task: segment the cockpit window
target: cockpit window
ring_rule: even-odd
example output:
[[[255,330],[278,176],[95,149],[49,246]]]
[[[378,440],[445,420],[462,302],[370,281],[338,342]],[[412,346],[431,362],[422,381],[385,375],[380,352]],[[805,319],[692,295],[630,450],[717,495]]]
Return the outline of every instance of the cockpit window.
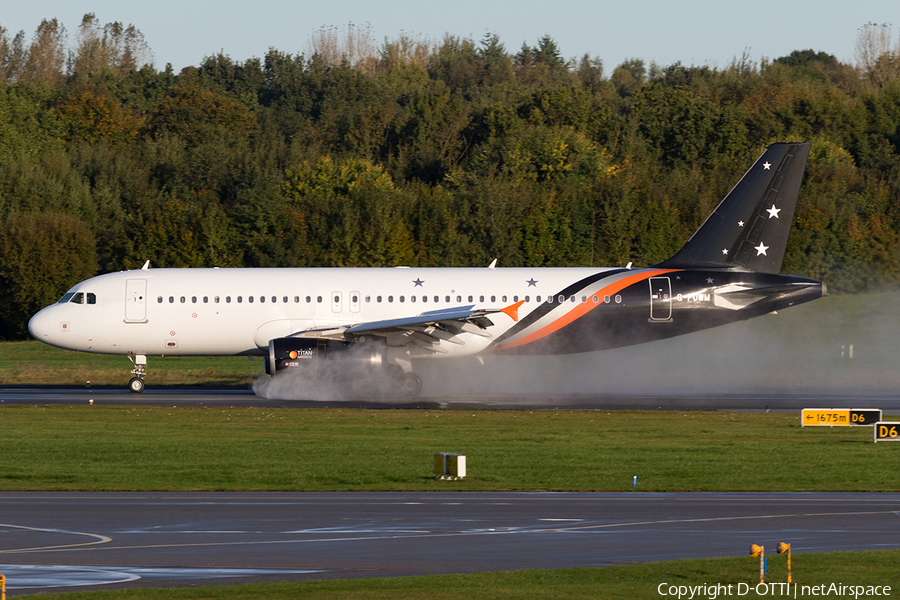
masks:
[[[96,294],[90,293],[76,292],[78,293],[68,292],[60,299],[59,303],[64,303],[68,302],[78,304],[88,304],[92,305],[96,304]]]

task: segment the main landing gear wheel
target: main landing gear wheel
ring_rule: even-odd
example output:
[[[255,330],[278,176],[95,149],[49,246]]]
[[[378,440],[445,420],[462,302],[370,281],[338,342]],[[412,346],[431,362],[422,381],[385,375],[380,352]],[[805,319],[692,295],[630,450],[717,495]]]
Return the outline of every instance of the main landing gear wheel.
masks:
[[[145,383],[142,378],[138,377],[134,377],[129,380],[128,385],[129,390],[134,393],[141,393],[145,388]]]
[[[421,392],[422,386],[422,380],[414,373],[403,373],[397,377],[400,384],[400,390],[403,395],[407,397],[415,397]]]

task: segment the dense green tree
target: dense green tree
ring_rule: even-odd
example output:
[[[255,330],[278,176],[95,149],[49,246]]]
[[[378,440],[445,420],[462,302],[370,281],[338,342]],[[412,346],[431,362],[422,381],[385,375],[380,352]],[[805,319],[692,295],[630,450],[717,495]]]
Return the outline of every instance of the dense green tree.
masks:
[[[49,211],[9,215],[0,225],[0,285],[4,291],[0,299],[0,331],[5,339],[18,338],[26,334],[28,321],[35,312],[59,299],[63,292],[76,283],[97,273],[94,234],[85,222],[73,215]]]

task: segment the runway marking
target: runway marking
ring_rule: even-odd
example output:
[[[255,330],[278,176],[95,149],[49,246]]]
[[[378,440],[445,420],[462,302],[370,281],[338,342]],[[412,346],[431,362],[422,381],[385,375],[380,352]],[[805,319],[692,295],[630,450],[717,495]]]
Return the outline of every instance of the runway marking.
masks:
[[[1,551],[6,553],[27,552],[62,552],[104,550],[128,550],[225,546],[245,546],[344,542],[420,538],[455,537],[486,535],[502,535],[528,533],[556,533],[574,531],[605,529],[636,526],[724,521],[739,521],[802,517],[896,514],[896,511],[875,511],[871,512],[825,513],[809,513],[724,517],[627,522],[565,527],[550,529],[536,529],[524,527],[489,529],[482,529],[474,531],[431,533],[418,533],[407,535],[384,535],[303,539],[215,542],[137,545],[126,546],[88,547],[112,541],[111,538],[94,534],[80,534],[100,538],[100,541],[82,544],[18,550],[9,550]],[[39,531],[62,532],[59,530],[43,529],[34,529]]]
[[[628,526],[683,523],[700,522],[730,521],[800,517],[839,516],[891,514],[896,511],[875,511],[865,512],[859,511],[857,512],[807,513],[772,515],[739,516],[735,517],[722,517],[687,519],[680,519],[626,523],[618,523],[595,525],[575,526],[550,530],[544,530],[554,532],[619,527],[624,526]]]
[[[78,549],[86,549],[87,546],[94,546],[111,542],[112,538],[103,535],[54,529],[40,528],[31,527],[7,524],[0,524],[0,527],[4,527],[13,528],[30,531],[56,533],[91,537],[96,539],[95,541],[81,543],[42,547],[16,549],[0,550],[0,553],[16,553],[37,552],[67,550]]]

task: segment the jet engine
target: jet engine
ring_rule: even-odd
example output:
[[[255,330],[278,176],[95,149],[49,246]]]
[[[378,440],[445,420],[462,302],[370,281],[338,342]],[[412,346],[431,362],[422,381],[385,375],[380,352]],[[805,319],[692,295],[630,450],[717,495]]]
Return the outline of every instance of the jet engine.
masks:
[[[325,374],[326,371],[336,378],[352,378],[363,377],[388,370],[391,366],[387,360],[387,346],[376,342],[353,342],[316,338],[288,337],[272,339],[269,343],[269,352],[266,368],[268,374],[273,375],[286,369],[305,369],[314,374]]]

